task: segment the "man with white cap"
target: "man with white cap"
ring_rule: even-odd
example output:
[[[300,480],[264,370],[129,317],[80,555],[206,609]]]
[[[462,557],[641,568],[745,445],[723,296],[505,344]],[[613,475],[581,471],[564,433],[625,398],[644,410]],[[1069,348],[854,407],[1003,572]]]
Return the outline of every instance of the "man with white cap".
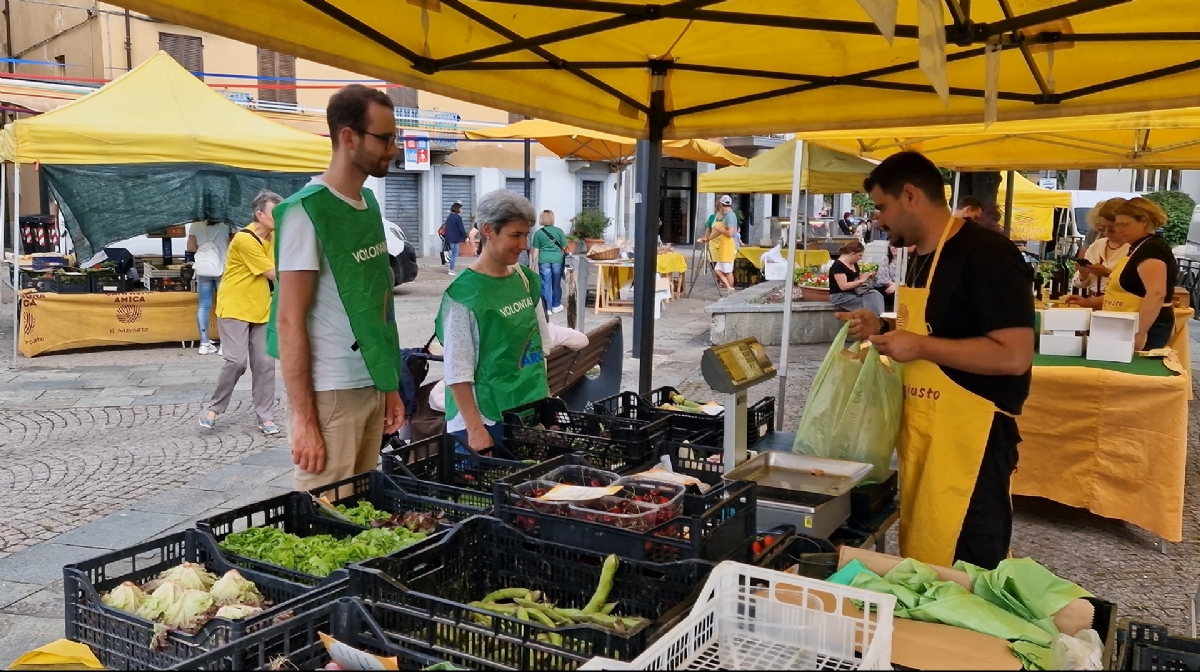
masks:
[[[730,196],[724,195],[718,199],[717,213],[708,234],[697,242],[708,243],[711,239],[710,254],[719,288],[733,289],[733,264],[737,248],[737,217],[732,208],[732,200]]]

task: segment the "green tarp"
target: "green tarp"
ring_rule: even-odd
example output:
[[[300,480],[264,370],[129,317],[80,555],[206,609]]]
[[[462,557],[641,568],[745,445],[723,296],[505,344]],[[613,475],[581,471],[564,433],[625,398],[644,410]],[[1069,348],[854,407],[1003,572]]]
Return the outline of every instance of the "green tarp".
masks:
[[[251,221],[250,204],[261,189],[269,189],[286,197],[299,190],[312,178],[311,174],[257,171],[203,163],[163,163],[159,164],[76,165],[41,165],[41,171],[61,211],[79,260],[86,260],[112,243],[175,225],[204,220],[244,225]]]

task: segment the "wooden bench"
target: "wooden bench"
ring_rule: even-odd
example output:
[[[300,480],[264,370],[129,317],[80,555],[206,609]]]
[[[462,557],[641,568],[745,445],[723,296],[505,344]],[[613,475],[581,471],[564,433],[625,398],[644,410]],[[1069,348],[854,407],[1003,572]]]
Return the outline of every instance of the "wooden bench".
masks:
[[[572,351],[564,347],[555,348],[547,358],[547,372],[550,395],[563,399],[571,410],[582,411],[590,401],[614,395],[620,392],[623,367],[623,330],[621,319],[614,319],[586,333],[590,343],[582,350]],[[588,372],[599,366],[599,375],[593,379],[587,376]]]

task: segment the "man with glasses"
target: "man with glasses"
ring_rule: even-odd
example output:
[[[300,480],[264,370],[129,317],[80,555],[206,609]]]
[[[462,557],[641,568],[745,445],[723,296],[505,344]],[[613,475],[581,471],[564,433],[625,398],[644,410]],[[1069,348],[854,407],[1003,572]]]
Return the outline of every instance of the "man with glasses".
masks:
[[[398,152],[393,104],[386,93],[360,85],[349,85],[331,97],[326,113],[333,150],[329,168],[298,193],[280,203],[273,212],[277,223],[275,254],[279,281],[272,301],[267,351],[280,360],[290,408],[289,428],[297,490],[313,489],[375,468],[382,435],[395,432],[403,424],[404,410],[399,394],[399,345],[392,290],[393,284],[380,208],[371,191],[363,187],[367,176],[384,177]]]

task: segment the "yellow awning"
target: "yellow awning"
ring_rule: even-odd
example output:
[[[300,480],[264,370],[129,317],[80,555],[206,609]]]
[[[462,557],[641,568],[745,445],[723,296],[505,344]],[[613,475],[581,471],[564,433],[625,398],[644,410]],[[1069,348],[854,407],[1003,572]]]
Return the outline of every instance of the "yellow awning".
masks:
[[[1017,169],[1028,170],[1124,168],[1132,167],[1200,168],[1200,107],[1113,115],[1095,115],[1031,121],[998,122],[988,127],[978,124],[873,129],[862,131],[830,131],[801,134],[806,139],[845,152],[880,161],[893,153],[909,149],[922,152],[941,167],[969,171]]]
[[[327,167],[331,151],[329,140],[264,119],[221,96],[188,72],[165,52],[160,52],[142,64],[94,92],[37,117],[21,119],[4,128],[0,136],[0,159],[22,163],[71,164],[210,163],[247,169],[286,172],[321,172]]]
[[[730,167],[699,175],[698,188],[700,192],[755,193],[792,193],[796,140],[791,140],[771,150],[751,159],[746,167]],[[803,147],[804,165],[801,180],[801,189],[814,193],[840,193],[862,191],[863,180],[869,175],[875,164],[869,161],[812,144]]]
[[[1019,173],[1015,173],[1015,188],[1013,195],[1013,211],[1011,221],[1011,239],[1016,240],[1032,240],[1045,241],[1053,238],[1055,208],[1071,208],[1071,196],[1068,192],[1045,189],[1029,180]],[[1008,187],[1006,175],[1002,174],[997,196],[997,204],[1002,208],[1007,202]],[[946,185],[945,194],[948,201],[952,198],[952,186]]]
[[[563,158],[575,158],[583,160],[622,163],[630,161],[636,152],[636,140],[544,120],[523,120],[504,127],[464,131],[468,139],[528,139],[535,140],[555,154]],[[670,157],[701,162],[739,166],[746,165],[748,159],[732,153],[719,143],[704,139],[664,140],[663,154]]]
[[[945,47],[945,105],[921,67],[918,1],[898,0],[893,44],[889,44],[858,1],[842,0],[689,2],[526,0],[115,0],[115,4],[175,23],[392,82],[504,110],[630,137],[647,138],[652,99],[661,93],[665,138],[699,138],[745,134],[983,122],[986,89],[985,44],[999,44],[996,113],[999,120],[1034,119],[1200,106],[1200,15],[1195,0],[1018,0],[970,3],[968,16],[960,16],[964,3],[932,3],[943,23]],[[936,51],[923,60],[939,64]]]

